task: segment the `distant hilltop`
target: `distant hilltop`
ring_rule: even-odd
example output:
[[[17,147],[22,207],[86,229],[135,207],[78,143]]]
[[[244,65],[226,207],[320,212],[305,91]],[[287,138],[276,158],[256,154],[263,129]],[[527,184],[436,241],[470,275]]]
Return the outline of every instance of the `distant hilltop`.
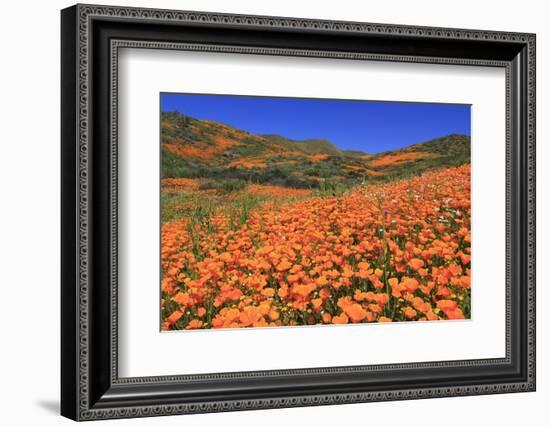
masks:
[[[344,181],[370,181],[387,180],[421,174],[425,171],[470,163],[470,136],[458,134],[448,135],[401,149],[372,154],[354,150],[341,150],[325,139],[292,140],[280,135],[255,135],[222,123],[194,118],[175,112],[162,112],[161,119],[162,176],[169,177],[236,178],[261,183],[269,183],[295,187],[316,187],[322,179],[330,179]]]

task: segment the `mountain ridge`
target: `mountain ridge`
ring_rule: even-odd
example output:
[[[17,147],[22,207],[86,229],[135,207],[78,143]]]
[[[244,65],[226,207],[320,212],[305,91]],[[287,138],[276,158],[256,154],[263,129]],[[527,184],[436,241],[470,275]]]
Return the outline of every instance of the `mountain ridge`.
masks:
[[[162,172],[164,177],[200,177],[246,179],[250,181],[262,181],[296,187],[315,187],[322,179],[331,179],[343,182],[353,180],[387,180],[419,174],[425,171],[470,162],[470,136],[451,134],[398,149],[372,154],[356,150],[341,150],[327,139],[309,139],[298,141],[274,134],[253,134],[226,124],[208,120],[201,120],[175,112],[161,112],[161,125]]]

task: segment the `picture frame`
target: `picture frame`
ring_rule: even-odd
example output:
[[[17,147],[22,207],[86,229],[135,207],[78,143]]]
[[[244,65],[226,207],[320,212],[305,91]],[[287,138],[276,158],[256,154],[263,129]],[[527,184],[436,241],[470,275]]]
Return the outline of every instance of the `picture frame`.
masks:
[[[61,145],[62,242],[61,311],[61,414],[74,420],[86,420],[242,410],[535,391],[535,34],[303,19],[88,5],[78,4],[61,11],[62,92]],[[121,48],[210,51],[282,57],[288,55],[319,58],[496,67],[506,70],[506,213],[506,229],[502,229],[506,239],[506,328],[505,357],[497,358],[348,366],[336,365],[311,368],[138,377],[119,377],[118,330],[118,204],[117,91],[121,76],[117,74],[117,54]]]

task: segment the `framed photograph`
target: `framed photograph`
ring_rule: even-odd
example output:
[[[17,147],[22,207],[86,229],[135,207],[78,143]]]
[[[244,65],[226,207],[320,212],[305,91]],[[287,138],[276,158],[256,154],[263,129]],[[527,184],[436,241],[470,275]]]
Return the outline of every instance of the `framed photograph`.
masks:
[[[62,85],[62,370],[61,413],[74,420],[85,420],[531,391],[535,391],[535,35],[502,32],[84,5],[76,5],[61,11]]]

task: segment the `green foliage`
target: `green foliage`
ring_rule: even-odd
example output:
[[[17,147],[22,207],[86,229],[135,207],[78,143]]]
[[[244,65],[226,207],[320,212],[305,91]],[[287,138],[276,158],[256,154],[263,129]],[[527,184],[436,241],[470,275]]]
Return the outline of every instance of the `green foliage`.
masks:
[[[344,194],[350,187],[343,182],[336,179],[321,179],[319,182],[319,187],[315,194],[321,197],[340,196]]]
[[[337,176],[342,176],[344,173],[342,169],[341,164],[338,159],[330,158],[325,161],[320,162],[309,167],[303,171],[304,175],[325,178],[329,178]]]
[[[161,123],[166,124],[161,126],[161,138],[165,139],[167,137],[178,139],[184,139],[189,142],[198,141],[199,137],[192,130],[189,125],[197,120],[181,114],[177,112],[163,112],[161,115]],[[170,126],[167,125],[169,122]]]
[[[257,144],[255,139],[251,138],[245,138],[241,141],[245,144],[243,145],[239,145],[232,148],[231,151],[243,157],[258,156],[263,154],[265,150],[263,146],[259,144]]]
[[[244,189],[246,185],[246,182],[240,179],[224,179],[224,180],[220,182],[218,189],[221,193],[226,194]]]
[[[261,203],[265,197],[260,197],[249,194],[245,194],[238,199],[229,206],[229,223],[230,229],[234,231],[242,227],[246,223],[254,209],[258,207]]]
[[[205,182],[200,184],[198,188],[200,190],[208,190],[219,189],[220,186],[219,183],[218,183],[214,181],[207,181]]]
[[[296,143],[306,152],[313,154],[326,154],[336,156],[342,156],[342,151],[337,148],[331,143],[327,140],[321,139],[307,139]]]
[[[195,177],[195,173],[187,164],[187,163],[164,147],[161,147],[161,178],[190,178]]]
[[[217,228],[211,220],[214,210],[212,205],[208,203],[201,203],[195,205],[190,211],[188,215],[187,231],[189,234],[191,241],[191,248],[193,253],[198,259],[202,259],[204,255],[203,249],[201,243],[203,237],[202,233],[212,234],[217,232]]]

